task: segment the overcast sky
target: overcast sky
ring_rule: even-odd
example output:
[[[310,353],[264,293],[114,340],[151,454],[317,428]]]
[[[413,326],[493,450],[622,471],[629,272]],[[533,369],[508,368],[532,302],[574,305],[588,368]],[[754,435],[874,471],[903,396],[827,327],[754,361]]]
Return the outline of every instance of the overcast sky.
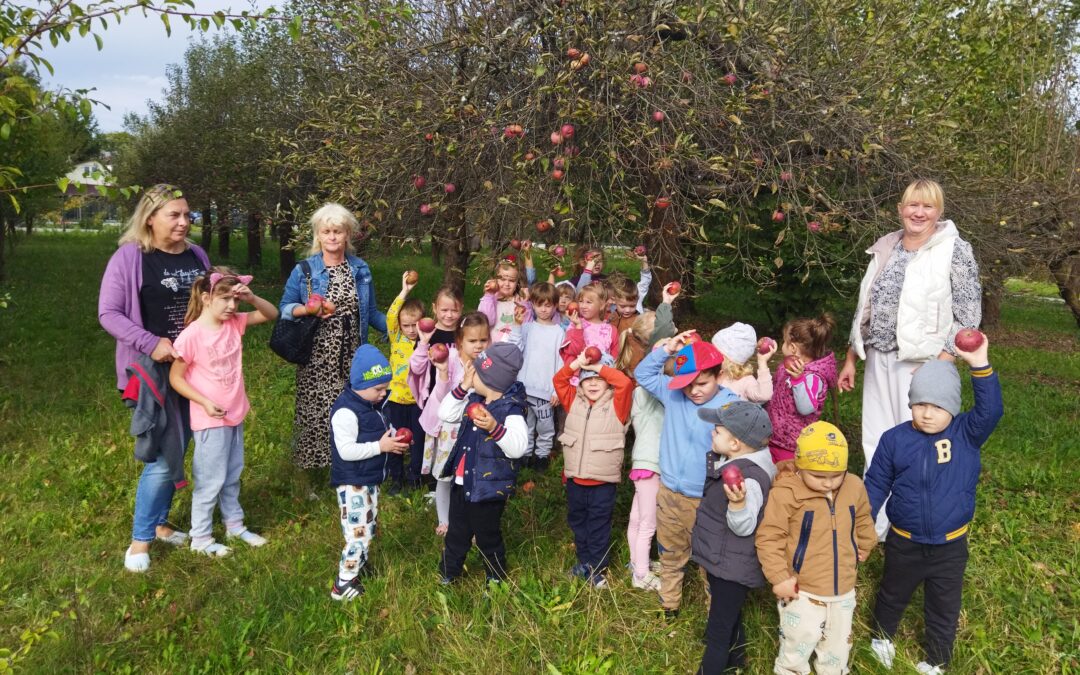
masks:
[[[47,71],[42,72],[46,86],[72,89],[95,88],[90,97],[108,105],[95,107],[95,116],[102,132],[122,131],[124,115],[130,112],[145,113],[147,99],[161,99],[167,65],[181,63],[188,41],[198,38],[179,17],[170,21],[173,33],[167,38],[162,20],[153,12],[144,17],[136,10],[124,17],[118,27],[113,20],[106,32],[95,23],[95,29],[103,38],[104,48],[99,52],[92,36],[74,37],[67,43],[61,41],[55,49],[45,40],[42,54],[53,66],[56,75],[50,77]],[[269,7],[272,3],[266,0],[253,3],[243,0],[230,2],[215,0],[195,0],[196,11],[203,12],[232,9],[238,12],[253,7]]]

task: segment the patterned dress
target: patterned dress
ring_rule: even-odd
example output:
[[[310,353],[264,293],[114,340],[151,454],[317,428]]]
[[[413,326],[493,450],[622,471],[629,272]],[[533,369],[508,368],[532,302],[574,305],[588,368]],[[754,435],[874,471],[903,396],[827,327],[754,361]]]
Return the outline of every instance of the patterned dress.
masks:
[[[329,414],[334,401],[347,385],[353,355],[360,344],[358,324],[358,301],[355,280],[347,261],[327,268],[329,279],[326,298],[336,305],[336,311],[332,316],[322,319],[314,338],[311,360],[307,366],[298,366],[296,377],[296,400],[294,426],[293,461],[299,468],[306,469],[330,466],[330,437]]]

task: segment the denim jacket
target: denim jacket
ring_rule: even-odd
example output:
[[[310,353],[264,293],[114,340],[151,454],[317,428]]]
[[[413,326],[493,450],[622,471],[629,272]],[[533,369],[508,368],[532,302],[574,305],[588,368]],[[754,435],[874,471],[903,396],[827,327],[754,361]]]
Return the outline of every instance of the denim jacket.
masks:
[[[385,336],[387,332],[386,315],[377,307],[371,270],[367,263],[355,256],[347,255],[346,259],[353,273],[358,301],[360,344],[367,343],[368,328],[374,328]],[[287,281],[279,307],[281,316],[289,320],[297,320],[293,315],[293,310],[296,306],[305,304],[308,298],[307,283],[301,266],[297,264],[294,268]],[[321,253],[317,253],[306,259],[311,268],[311,291],[325,296],[329,280],[329,275]]]

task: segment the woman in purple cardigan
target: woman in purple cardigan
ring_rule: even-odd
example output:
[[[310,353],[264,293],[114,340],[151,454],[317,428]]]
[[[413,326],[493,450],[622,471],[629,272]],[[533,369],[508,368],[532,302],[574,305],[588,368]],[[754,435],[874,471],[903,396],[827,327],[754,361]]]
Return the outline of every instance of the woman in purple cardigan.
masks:
[[[153,364],[168,364],[177,356],[172,343],[181,331],[193,281],[211,268],[205,251],[187,240],[190,224],[189,207],[180,190],[170,185],[160,184],[145,190],[119,242],[120,246],[109,261],[101,283],[98,311],[99,323],[116,341],[116,361],[117,388],[123,391],[129,380],[126,368],[144,355],[150,358],[148,373],[166,369],[153,368]],[[188,535],[171,527],[167,520],[176,486],[182,484],[159,449],[151,447],[141,455],[145,464],[136,490],[132,542],[125,554],[125,567],[132,572],[144,572],[150,567],[149,546],[154,539],[174,545],[184,545]],[[190,406],[178,405],[182,430],[182,453],[191,435],[187,414]]]

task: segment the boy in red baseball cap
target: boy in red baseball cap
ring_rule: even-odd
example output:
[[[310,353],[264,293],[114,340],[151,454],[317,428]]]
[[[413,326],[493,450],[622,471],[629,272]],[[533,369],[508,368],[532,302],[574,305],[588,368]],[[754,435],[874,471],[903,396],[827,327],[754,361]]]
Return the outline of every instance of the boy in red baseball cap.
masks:
[[[691,535],[705,484],[707,457],[711,450],[713,425],[700,419],[696,411],[704,405],[715,407],[739,400],[738,396],[720,385],[719,380],[723,357],[713,344],[701,340],[695,331],[686,331],[674,337],[645,357],[634,371],[638,384],[664,405],[664,420],[660,446],[660,472],[661,484],[657,498],[657,541],[660,549],[661,579],[660,595],[665,614],[672,617],[678,613],[682,592],[683,570],[691,555]],[[674,377],[664,375],[664,363],[674,355]]]

